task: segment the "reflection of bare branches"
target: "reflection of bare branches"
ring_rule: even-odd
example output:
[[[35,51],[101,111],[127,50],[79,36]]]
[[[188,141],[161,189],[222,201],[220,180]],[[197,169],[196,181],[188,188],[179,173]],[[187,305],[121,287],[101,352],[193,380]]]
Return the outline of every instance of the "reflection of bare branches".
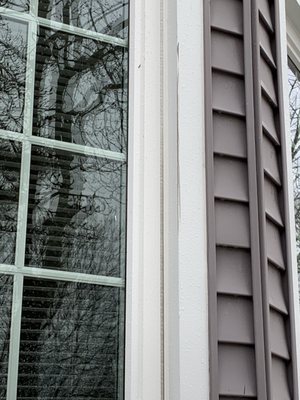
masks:
[[[17,132],[22,132],[23,123],[24,99],[25,91],[25,79],[26,57],[26,25],[0,16],[0,128]]]
[[[119,163],[100,158],[72,155],[70,160],[68,153],[56,151],[48,152],[48,159],[43,160],[47,153],[43,148],[34,148],[32,166],[31,183],[32,193],[30,202],[28,248],[28,261],[30,265],[64,269],[87,273],[110,275],[118,275],[120,270],[120,262],[125,259],[122,248],[125,237],[125,229],[122,217],[125,213],[124,207],[125,181],[123,165]],[[66,168],[69,177],[64,176]]]
[[[110,35],[123,37],[127,36],[128,14],[128,0],[45,0],[40,0],[39,5],[39,15],[57,21],[62,22],[86,29]]]
[[[36,90],[38,94],[35,105],[37,115],[35,121],[34,132],[38,135],[115,151],[122,152],[126,151],[127,113],[126,67],[127,62],[125,49],[66,34],[41,29],[38,47],[38,56]]]
[[[288,77],[289,87],[289,103],[290,117],[291,139],[292,160],[293,164],[294,186],[294,204],[295,214],[296,232],[296,236],[298,256],[298,268],[300,271],[300,79],[290,68]]]
[[[20,144],[10,141],[0,140],[0,156],[1,160],[0,171],[0,263],[10,264],[14,264],[14,257],[16,237],[17,227],[18,197],[20,178],[21,148]]]
[[[93,399],[104,398],[114,400],[118,400],[118,364],[119,354],[124,351],[120,346],[119,334],[120,326],[120,290],[116,288],[111,288],[79,283],[70,283],[31,279],[27,278],[24,283],[24,293],[20,357],[20,372],[18,398],[29,397],[42,400],[60,398],[79,400],[84,398]],[[26,380],[29,372],[33,383],[28,387]],[[39,332],[38,336],[34,335],[35,330]]]
[[[31,0],[0,0],[0,7],[4,7],[18,11],[28,11],[29,9],[29,1]]]

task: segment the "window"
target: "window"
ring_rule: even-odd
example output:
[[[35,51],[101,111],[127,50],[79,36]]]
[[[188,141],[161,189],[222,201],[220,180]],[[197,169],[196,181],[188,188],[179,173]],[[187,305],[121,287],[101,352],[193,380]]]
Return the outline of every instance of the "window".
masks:
[[[123,399],[124,373],[124,341],[126,242],[126,220],[128,69],[128,0],[30,0],[0,0],[0,7],[0,192],[0,301],[1,313],[0,348],[1,352],[0,399]]]
[[[297,258],[298,270],[300,273],[300,73],[290,59],[289,61],[288,75],[289,93],[289,100],[290,122],[291,144],[293,175],[294,191],[294,202],[295,216],[296,232]]]

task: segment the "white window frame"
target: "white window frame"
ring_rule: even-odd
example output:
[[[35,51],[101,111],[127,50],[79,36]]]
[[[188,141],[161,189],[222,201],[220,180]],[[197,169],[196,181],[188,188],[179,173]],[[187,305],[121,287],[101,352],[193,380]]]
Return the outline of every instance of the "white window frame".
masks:
[[[208,303],[207,270],[205,153],[204,96],[203,3],[196,0],[131,0],[129,56],[130,60],[129,121],[129,158],[127,272],[127,301],[125,387],[125,400],[209,400]]]

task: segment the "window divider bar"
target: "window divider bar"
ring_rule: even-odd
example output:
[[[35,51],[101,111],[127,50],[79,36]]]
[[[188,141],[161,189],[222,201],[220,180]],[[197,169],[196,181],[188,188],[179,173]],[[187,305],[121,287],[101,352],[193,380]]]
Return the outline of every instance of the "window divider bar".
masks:
[[[122,153],[110,151],[110,150],[101,149],[67,142],[59,141],[52,139],[45,138],[37,136],[31,136],[29,140],[32,144],[47,147],[78,153],[89,156],[94,156],[98,157],[105,158],[116,161],[126,161],[126,155]]]
[[[35,17],[39,16],[38,15],[38,6],[39,0],[31,0],[30,5],[30,14],[34,16]]]
[[[7,400],[17,400],[19,352],[21,329],[22,305],[24,275],[14,274],[14,285],[11,320],[11,331],[9,355],[8,381],[7,388]],[[15,260],[16,270],[23,267],[25,262],[26,240],[28,205],[30,174],[31,150],[31,144],[25,141],[22,145],[22,155],[20,179],[18,215],[16,243],[15,256]],[[25,96],[23,126],[24,135],[30,137],[32,133],[34,94],[35,67],[36,51],[37,23],[31,20],[28,24],[27,39],[27,56],[26,73]]]
[[[122,47],[128,47],[128,40],[100,33],[71,25],[69,25],[56,21],[40,17],[38,17],[38,21],[40,26],[41,26],[71,34],[76,35],[90,39]]]
[[[8,368],[7,389],[7,393],[6,400],[13,400],[17,399],[18,368],[19,360],[20,337],[21,331],[22,298],[23,296],[23,276],[19,274],[14,275],[13,297],[12,302],[11,319],[10,336],[9,359]]]
[[[30,277],[45,279],[53,279],[63,281],[84,283],[115,287],[124,288],[125,286],[125,278],[89,274],[85,273],[81,273],[69,271],[53,270],[34,267],[28,267],[26,266],[18,267],[10,265],[0,264],[0,273],[7,274],[19,274]]]
[[[124,162],[127,158],[125,154],[123,153],[97,148],[87,146],[74,143],[65,142],[32,135],[28,136],[21,133],[16,133],[11,131],[7,131],[0,129],[0,138],[10,140],[16,141],[24,143],[32,143],[30,144],[41,146],[55,149],[68,151],[88,156],[93,156],[102,158],[106,158],[110,160]]]

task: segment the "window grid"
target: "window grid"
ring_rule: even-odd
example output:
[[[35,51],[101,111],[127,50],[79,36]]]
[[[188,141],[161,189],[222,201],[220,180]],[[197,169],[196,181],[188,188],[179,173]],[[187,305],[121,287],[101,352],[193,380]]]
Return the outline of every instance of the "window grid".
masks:
[[[22,143],[22,155],[20,180],[17,233],[15,251],[15,265],[0,264],[1,273],[14,275],[11,321],[11,331],[9,351],[9,360],[7,380],[7,393],[6,400],[17,400],[19,354],[21,330],[22,306],[24,277],[43,278],[64,281],[85,283],[122,288],[125,288],[125,271],[121,271],[121,278],[66,271],[53,270],[42,268],[25,267],[25,257],[27,226],[31,156],[32,145],[47,147],[87,155],[123,162],[127,159],[125,154],[97,148],[40,137],[32,135],[33,127],[34,92],[37,36],[39,26],[53,29],[106,43],[123,47],[128,47],[128,40],[114,37],[38,17],[38,0],[32,0],[29,14],[24,13],[0,7],[0,15],[4,15],[27,23],[27,52],[25,98],[23,122],[23,133],[19,133],[0,129],[0,139],[12,140]],[[120,314],[121,318],[120,329],[123,331],[125,314],[124,301],[120,301]],[[119,398],[123,398],[123,388],[122,379],[119,379]],[[124,372],[121,358],[119,364],[119,377],[121,378]],[[123,215],[121,224],[126,221],[126,215]],[[119,342],[123,341],[122,334]],[[124,291],[120,294],[124,298]]]

